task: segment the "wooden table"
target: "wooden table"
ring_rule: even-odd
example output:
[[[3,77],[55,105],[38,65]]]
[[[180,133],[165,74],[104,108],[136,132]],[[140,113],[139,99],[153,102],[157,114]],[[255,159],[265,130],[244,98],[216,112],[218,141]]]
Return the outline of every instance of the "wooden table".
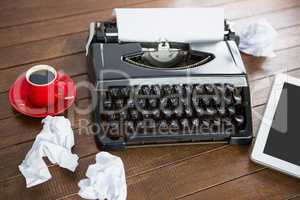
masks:
[[[252,92],[252,97],[254,132],[256,132],[261,114],[264,108],[273,78],[276,73],[283,71],[300,78],[300,0],[147,0],[51,0],[46,1],[34,0],[1,0],[0,5],[0,145],[0,199],[79,199],[77,182],[84,177],[88,165],[95,162],[95,155],[98,151],[95,145],[93,136],[84,134],[85,123],[90,120],[90,115],[81,115],[73,108],[69,109],[65,114],[72,122],[76,139],[74,150],[80,157],[79,166],[74,174],[49,163],[49,168],[53,177],[50,181],[33,188],[26,189],[24,179],[17,168],[31,146],[36,135],[41,130],[41,120],[26,117],[14,112],[8,102],[8,89],[17,77],[33,65],[43,63],[49,64],[69,74],[76,82],[87,81],[87,70],[84,49],[89,22],[97,20],[105,20],[111,17],[111,10],[115,7],[180,7],[218,6],[226,8],[226,15],[237,24],[247,23],[264,17],[276,28],[279,33],[278,41],[275,46],[277,57],[268,59],[264,59],[243,55],[243,60],[247,66]],[[182,199],[186,200],[215,199],[300,199],[300,181],[296,179],[252,163],[249,159],[249,146],[233,146],[225,144],[212,144],[210,145],[200,145],[130,149],[126,151],[118,151],[112,152],[121,157],[125,164],[128,187],[128,200],[134,199],[141,200],[146,199],[157,200]],[[90,101],[87,90],[81,88],[75,105],[83,108],[89,105]]]

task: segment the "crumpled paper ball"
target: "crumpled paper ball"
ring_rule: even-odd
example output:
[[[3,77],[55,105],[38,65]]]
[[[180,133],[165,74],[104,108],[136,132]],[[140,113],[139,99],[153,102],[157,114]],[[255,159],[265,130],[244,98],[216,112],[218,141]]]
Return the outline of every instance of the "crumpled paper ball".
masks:
[[[274,45],[275,40],[278,34],[274,28],[264,19],[259,20],[259,21],[243,26],[237,30],[238,34],[240,38],[239,48],[241,52],[255,56],[260,57],[274,57],[275,55],[273,47]]]

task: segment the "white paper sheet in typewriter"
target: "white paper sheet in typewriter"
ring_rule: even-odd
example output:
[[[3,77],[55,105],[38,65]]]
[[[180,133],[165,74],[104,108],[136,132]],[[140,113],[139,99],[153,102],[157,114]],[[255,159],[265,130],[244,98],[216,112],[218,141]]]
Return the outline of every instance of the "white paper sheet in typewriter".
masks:
[[[114,10],[117,19],[118,35],[120,41],[139,42],[157,42],[163,40],[171,42],[198,42],[219,41],[224,39],[224,10],[221,8],[156,8],[134,9],[119,8]]]

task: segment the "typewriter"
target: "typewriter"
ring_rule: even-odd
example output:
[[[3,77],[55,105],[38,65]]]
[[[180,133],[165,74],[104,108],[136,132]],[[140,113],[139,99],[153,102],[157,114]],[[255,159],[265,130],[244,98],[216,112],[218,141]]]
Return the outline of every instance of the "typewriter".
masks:
[[[224,25],[224,40],[216,42],[200,43],[185,43],[169,42],[163,39],[157,42],[119,42],[118,37],[118,30],[115,22],[96,22],[91,24],[90,35],[87,46],[88,72],[89,78],[95,88],[92,93],[94,133],[97,143],[101,149],[116,149],[135,146],[142,146],[215,142],[227,142],[233,144],[249,144],[252,139],[252,124],[250,95],[246,72],[237,47],[238,38],[225,20]]]

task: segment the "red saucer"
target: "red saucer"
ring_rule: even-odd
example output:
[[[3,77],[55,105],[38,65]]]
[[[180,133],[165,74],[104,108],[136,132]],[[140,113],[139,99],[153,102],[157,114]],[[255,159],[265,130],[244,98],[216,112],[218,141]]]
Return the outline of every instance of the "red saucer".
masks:
[[[75,98],[71,98],[64,100],[59,101],[54,104],[55,105],[43,107],[37,107],[31,104],[31,103],[27,97],[31,94],[28,94],[28,89],[29,85],[26,80],[25,75],[22,75],[18,77],[18,78],[10,88],[9,93],[9,101],[12,106],[16,110],[21,113],[28,116],[39,118],[44,117],[48,115],[53,115],[51,116],[57,115],[64,112],[67,109],[73,104],[76,96],[76,87],[73,81],[68,75],[61,73],[58,72],[58,79],[59,81],[63,81],[66,83],[68,92],[67,96],[72,96]]]

